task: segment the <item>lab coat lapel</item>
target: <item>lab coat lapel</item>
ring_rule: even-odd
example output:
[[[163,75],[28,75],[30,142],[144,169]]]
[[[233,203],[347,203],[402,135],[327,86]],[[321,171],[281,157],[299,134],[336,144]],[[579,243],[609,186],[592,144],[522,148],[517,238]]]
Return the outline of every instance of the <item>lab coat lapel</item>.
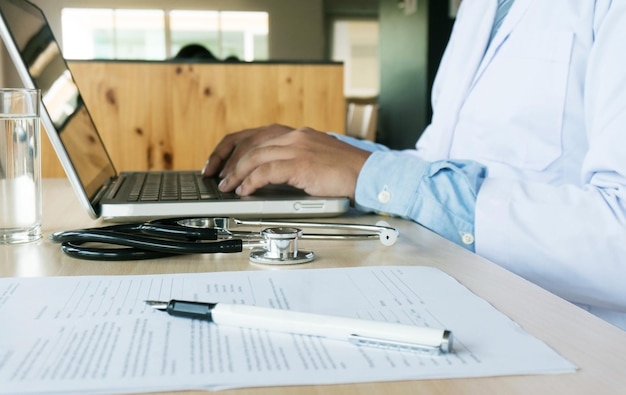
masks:
[[[440,157],[447,157],[454,132],[454,126],[457,120],[458,111],[469,91],[485,53],[496,9],[497,0],[465,0],[459,13],[449,45],[441,64],[436,85],[437,92],[433,122],[438,125],[437,142],[433,144],[438,148],[433,153],[433,158]],[[462,69],[458,65],[463,65]]]
[[[492,40],[485,54],[478,70],[475,76],[472,86],[477,82],[484,72],[497,52],[498,49],[507,38],[526,12],[530,5],[536,0],[515,0],[508,14],[504,20],[500,28]]]

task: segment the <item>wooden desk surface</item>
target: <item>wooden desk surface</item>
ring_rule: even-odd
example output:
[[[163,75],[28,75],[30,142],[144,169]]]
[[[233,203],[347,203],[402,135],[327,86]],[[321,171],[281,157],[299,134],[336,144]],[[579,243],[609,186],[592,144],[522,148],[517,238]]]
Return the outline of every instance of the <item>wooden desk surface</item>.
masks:
[[[614,327],[538,287],[410,222],[396,219],[386,219],[400,230],[401,235],[397,244],[390,248],[371,241],[331,242],[302,241],[302,246],[316,251],[317,259],[312,263],[285,268],[283,270],[384,265],[427,265],[436,267],[448,273],[522,326],[525,330],[542,340],[578,367],[578,372],[571,374],[516,376],[445,380],[432,380],[317,386],[259,388],[219,391],[223,394],[343,394],[471,394],[623,394],[626,386],[626,332]],[[205,255],[136,262],[102,262],[82,261],[64,256],[57,245],[50,243],[46,238],[51,232],[97,225],[98,221],[91,220],[78,204],[66,179],[45,179],[44,184],[44,216],[43,221],[44,239],[30,244],[8,246],[0,245],[0,277],[124,274],[145,274],[242,270],[278,270],[274,267],[266,267],[249,264],[246,254]],[[374,223],[379,219],[374,216],[354,216],[341,221]],[[186,393],[201,394],[206,392],[198,391]]]

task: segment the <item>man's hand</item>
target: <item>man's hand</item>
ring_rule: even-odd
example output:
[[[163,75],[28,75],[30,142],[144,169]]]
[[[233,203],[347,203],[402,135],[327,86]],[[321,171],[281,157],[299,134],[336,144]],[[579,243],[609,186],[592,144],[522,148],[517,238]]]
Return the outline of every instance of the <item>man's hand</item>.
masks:
[[[369,156],[370,152],[358,149],[333,137],[309,128],[295,129],[281,125],[273,125],[254,129],[249,129],[227,135],[214,150],[203,170],[204,176],[213,176],[219,173],[223,179],[219,186],[222,191],[236,190],[237,195],[246,196],[251,194],[256,190],[268,184],[288,184],[301,189],[312,195],[323,196],[345,196],[354,199],[357,178],[362,167]]]

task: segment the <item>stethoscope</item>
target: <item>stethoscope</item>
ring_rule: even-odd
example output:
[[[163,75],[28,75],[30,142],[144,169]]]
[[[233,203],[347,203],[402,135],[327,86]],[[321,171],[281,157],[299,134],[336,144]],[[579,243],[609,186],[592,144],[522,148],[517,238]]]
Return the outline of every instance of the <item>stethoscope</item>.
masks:
[[[249,258],[252,263],[285,265],[311,262],[316,257],[313,252],[298,249],[298,240],[303,239],[347,240],[368,239],[376,239],[386,246],[394,245],[400,233],[382,220],[375,225],[336,223],[263,221],[259,220],[244,220],[226,217],[218,218],[181,218],[161,219],[145,222],[57,232],[50,235],[50,240],[61,245],[62,251],[68,255],[79,259],[114,261],[150,259],[190,254],[233,253],[251,249]],[[340,233],[303,233],[303,228],[325,229]],[[234,230],[240,226],[254,226],[265,228],[259,231]]]

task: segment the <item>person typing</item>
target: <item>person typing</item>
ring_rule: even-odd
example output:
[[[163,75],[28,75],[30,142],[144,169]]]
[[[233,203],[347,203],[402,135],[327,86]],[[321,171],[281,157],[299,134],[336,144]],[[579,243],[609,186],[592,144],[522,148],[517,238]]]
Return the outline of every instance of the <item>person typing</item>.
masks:
[[[220,189],[246,196],[268,183],[287,183],[313,194],[350,197],[359,210],[383,212],[413,220],[456,243],[487,258],[626,330],[626,168],[626,59],[621,43],[626,37],[626,3],[606,0],[501,1],[493,0],[463,0],[438,71],[432,94],[433,117],[413,150],[396,151],[378,144],[311,129],[274,125],[245,130],[226,136],[210,155],[202,172],[207,176],[222,175]]]

